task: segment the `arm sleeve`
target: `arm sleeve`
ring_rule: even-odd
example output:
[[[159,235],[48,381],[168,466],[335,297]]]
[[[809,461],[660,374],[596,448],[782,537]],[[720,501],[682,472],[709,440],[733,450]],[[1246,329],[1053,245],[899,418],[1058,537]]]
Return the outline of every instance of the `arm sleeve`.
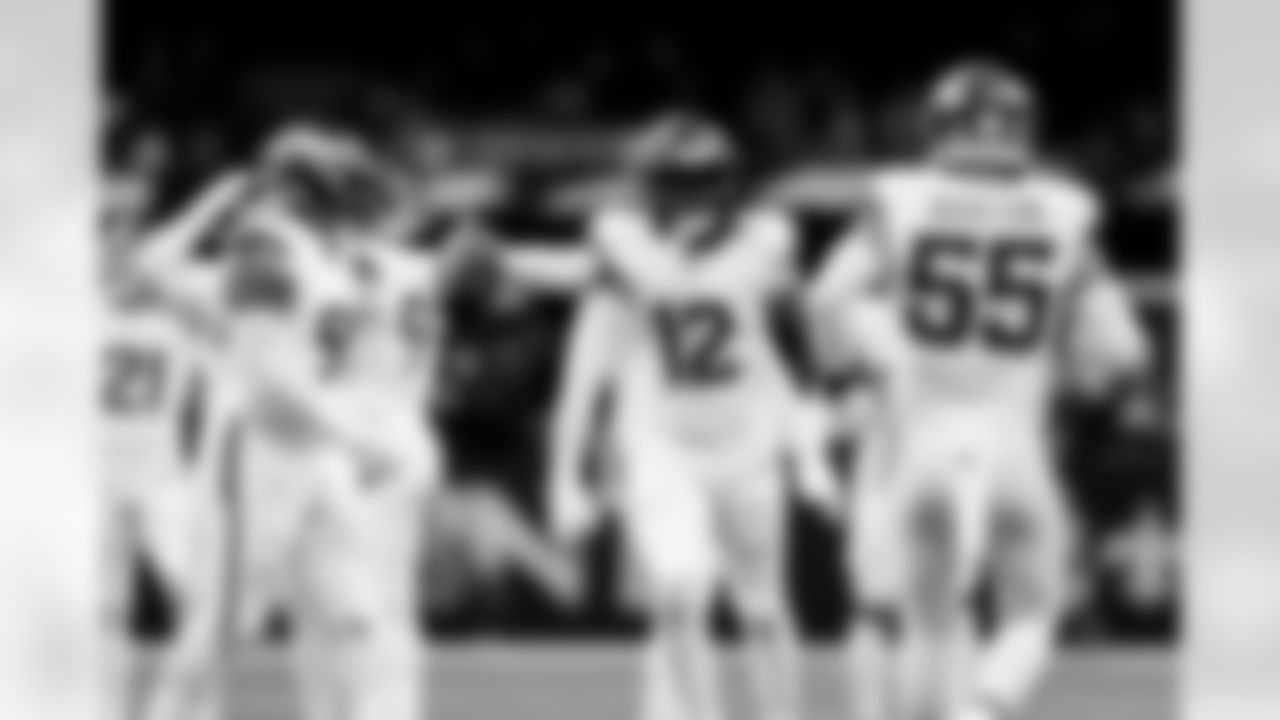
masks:
[[[167,279],[189,267],[199,245],[220,223],[226,221],[230,213],[246,195],[250,181],[246,173],[230,173],[215,181],[189,206],[150,235],[133,257],[133,268],[149,278],[160,280]],[[181,281],[167,284],[177,285]]]
[[[591,284],[596,274],[596,258],[594,253],[581,247],[515,247],[501,250],[504,274],[518,282],[542,291],[569,293],[581,291]]]
[[[226,221],[248,192],[250,180],[246,173],[236,172],[224,176],[213,183],[188,207],[145,239],[131,259],[131,270],[153,287],[180,312],[207,319],[216,296],[220,273],[217,265],[197,258],[197,250],[207,237]]]
[[[593,285],[599,271],[600,239],[608,235],[610,222],[602,215],[586,219],[542,218],[542,222],[522,225],[526,228],[537,228],[539,239],[525,236],[518,242],[510,243],[500,251],[500,264],[504,275],[519,283],[534,289],[554,293],[577,293]]]

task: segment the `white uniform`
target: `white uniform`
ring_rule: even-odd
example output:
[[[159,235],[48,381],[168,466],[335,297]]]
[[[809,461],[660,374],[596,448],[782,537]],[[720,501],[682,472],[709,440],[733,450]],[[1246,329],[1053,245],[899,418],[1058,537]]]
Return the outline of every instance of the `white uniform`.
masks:
[[[395,460],[390,468],[363,468],[353,482],[342,486],[342,501],[335,506],[328,555],[322,570],[326,594],[341,605],[341,611],[361,622],[377,622],[384,617],[397,623],[413,616],[414,560],[423,519],[420,497],[439,482],[441,455],[439,440],[427,421],[427,398],[432,390],[440,344],[441,312],[433,293],[437,279],[434,258],[387,245],[371,245],[358,251],[352,265],[360,284],[362,316],[354,331],[336,383],[340,412],[355,421],[351,430]]]
[[[780,458],[786,447],[788,412],[795,400],[771,327],[773,303],[792,280],[796,242],[786,218],[766,212],[744,214],[724,230],[726,237],[719,245],[700,250],[686,248],[645,214],[620,211],[601,217],[594,236],[604,266],[634,309],[638,327],[625,354],[617,392],[615,426],[624,475],[624,503],[634,551],[650,583],[709,586],[722,579],[733,583],[772,584],[781,567],[784,487]]]
[[[358,397],[370,420],[359,425],[370,437],[395,446],[391,453],[400,459],[396,475],[416,483],[432,483],[438,479],[440,450],[437,439],[427,433],[425,401],[434,393],[444,323],[443,310],[439,301],[440,271],[435,257],[394,246],[374,244],[364,249],[354,262],[356,275],[360,278],[362,302],[368,314],[366,323],[354,338],[347,370],[343,374],[342,384]]]
[[[1089,297],[1116,294],[1112,279],[1098,273],[1092,242],[1100,208],[1089,192],[1062,177],[1039,172],[1004,179],[975,177],[926,168],[888,171],[872,180],[872,234],[839,252],[821,283],[870,282],[876,286],[851,319],[852,342],[869,362],[882,366],[887,384],[884,427],[877,428],[860,483],[856,560],[864,591],[875,594],[902,592],[903,582],[936,573],[925,558],[950,557],[962,586],[972,587],[989,564],[1011,557],[1050,583],[1060,582],[1070,546],[1069,521],[1053,467],[1049,419],[1065,339],[1084,328],[1105,326],[1111,341],[1133,343],[1139,336],[1126,304],[1092,302]]]
[[[414,619],[414,556],[421,505],[414,501],[423,485],[435,479],[435,447],[426,443],[420,403],[432,367],[407,324],[406,312],[420,310],[416,289],[431,279],[427,268],[383,248],[329,252],[287,215],[251,215],[243,232],[260,234],[241,238],[234,257],[213,280],[223,294],[215,303],[228,406],[245,428],[238,465],[244,526],[242,602],[238,619],[242,630],[257,631],[269,612],[283,605],[297,619],[304,664],[318,652],[336,676],[322,688],[327,670],[305,671],[304,696],[317,707],[343,701],[355,717],[417,717],[421,679]]]
[[[261,621],[265,613],[283,603],[294,603],[313,579],[300,575],[317,567],[315,534],[338,503],[357,468],[356,458],[261,378],[287,383],[293,392],[327,409],[330,416],[337,417],[335,379],[350,319],[359,315],[358,285],[345,262],[323,250],[318,240],[278,210],[262,208],[244,219],[229,258],[203,264],[193,262],[169,269],[171,283],[215,327],[217,370],[213,412],[219,424],[228,423],[236,450],[227,457],[237,512],[237,552],[241,583],[240,622],[251,625]]]
[[[146,558],[179,597],[198,590],[193,586],[207,543],[214,541],[209,531],[218,500],[216,484],[195,462],[198,449],[189,444],[199,439],[184,437],[184,419],[203,379],[198,359],[175,319],[152,305],[114,300],[105,319],[104,365],[102,378],[100,450],[102,466],[109,485],[110,499],[126,516]]]

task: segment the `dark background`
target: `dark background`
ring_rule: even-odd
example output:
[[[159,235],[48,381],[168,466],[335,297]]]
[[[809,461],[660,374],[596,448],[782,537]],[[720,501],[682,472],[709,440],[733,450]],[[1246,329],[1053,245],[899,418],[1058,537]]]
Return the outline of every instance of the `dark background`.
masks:
[[[669,113],[693,108],[726,125],[779,184],[805,184],[790,203],[808,244],[820,246],[851,221],[841,189],[876,162],[898,156],[912,146],[912,105],[931,76],[949,63],[978,54],[1004,60],[1023,72],[1040,94],[1049,154],[1096,186],[1108,207],[1105,249],[1126,277],[1160,346],[1163,367],[1144,422],[1122,428],[1115,407],[1063,408],[1063,467],[1086,531],[1073,633],[1083,639],[1170,641],[1175,636],[1178,601],[1177,366],[1178,169],[1177,20],[1171,2],[1082,0],[1061,3],[897,0],[883,3],[770,2],[755,7],[621,2],[597,5],[465,3],[172,3],[113,0],[106,11],[104,151],[109,166],[144,173],[160,196],[153,213],[160,219],[196,191],[218,169],[242,159],[268,134],[292,118],[322,118],[376,138],[429,139],[445,146],[453,161],[433,182],[463,195],[440,222],[471,218],[509,230],[566,234],[611,190],[612,159],[637,129]],[[536,523],[541,444],[568,308],[554,302],[527,300],[465,308],[451,352],[449,394],[442,416],[459,485],[497,490],[523,518]],[[521,571],[476,573],[463,552],[433,556],[430,614],[436,631],[454,635],[613,633],[636,627],[615,538],[604,536],[592,550],[593,590],[586,611],[559,608]],[[848,596],[839,572],[836,532],[796,507],[794,594],[805,628],[815,637],[831,637],[841,629]],[[466,197],[465,186],[496,181],[504,190]],[[144,602],[145,626],[164,615]]]

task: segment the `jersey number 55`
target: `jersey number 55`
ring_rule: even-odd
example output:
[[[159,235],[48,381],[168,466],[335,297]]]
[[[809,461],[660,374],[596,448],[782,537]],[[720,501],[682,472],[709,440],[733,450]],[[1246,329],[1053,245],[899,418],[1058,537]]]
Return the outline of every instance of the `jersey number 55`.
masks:
[[[1021,353],[1040,347],[1048,332],[1054,291],[1048,273],[1053,247],[1046,241],[1034,238],[1010,237],[983,243],[962,235],[938,234],[921,239],[909,261],[906,280],[906,322],[911,335],[926,346],[948,349],[977,345],[1001,353]]]

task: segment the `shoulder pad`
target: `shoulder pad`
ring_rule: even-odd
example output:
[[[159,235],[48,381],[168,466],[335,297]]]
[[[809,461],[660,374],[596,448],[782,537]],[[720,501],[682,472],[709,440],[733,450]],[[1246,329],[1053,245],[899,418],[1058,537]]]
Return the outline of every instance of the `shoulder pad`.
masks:
[[[597,283],[601,286],[615,288],[626,287],[627,258],[643,235],[644,217],[641,209],[630,207],[613,207],[596,213],[591,219],[587,241],[595,259],[598,274]]]
[[[588,240],[594,250],[605,255],[612,256],[633,245],[643,234],[644,218],[639,210],[627,208],[611,208],[595,215],[589,225]]]
[[[1083,227],[1093,227],[1100,221],[1102,212],[1102,204],[1098,195],[1087,182],[1074,175],[1059,169],[1046,169],[1039,175],[1039,183],[1052,204],[1059,208],[1064,217],[1077,219]]]
[[[790,214],[774,209],[757,209],[749,210],[743,217],[743,230],[758,242],[768,247],[773,254],[786,255],[794,251],[800,240],[795,220]]]

